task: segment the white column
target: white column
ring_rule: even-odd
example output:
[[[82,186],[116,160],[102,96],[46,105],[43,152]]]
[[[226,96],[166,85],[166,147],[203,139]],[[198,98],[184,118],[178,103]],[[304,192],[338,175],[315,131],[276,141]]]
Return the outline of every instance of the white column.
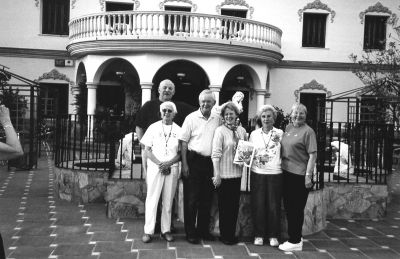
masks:
[[[151,82],[141,82],[142,96],[142,105],[148,101],[152,100],[151,99],[151,92],[153,85],[153,83]]]
[[[88,82],[86,83],[88,91],[87,96],[87,106],[88,124],[88,129],[86,139],[86,141],[91,141],[93,140],[94,120],[94,116],[96,108],[96,107],[97,85],[93,83]]]
[[[257,111],[259,111],[261,107],[265,104],[265,96],[267,92],[267,90],[265,89],[255,89],[256,95],[257,107]]]
[[[216,105],[220,105],[219,102],[219,94],[221,90],[222,86],[223,85],[210,85],[209,88],[214,94],[216,99]]]

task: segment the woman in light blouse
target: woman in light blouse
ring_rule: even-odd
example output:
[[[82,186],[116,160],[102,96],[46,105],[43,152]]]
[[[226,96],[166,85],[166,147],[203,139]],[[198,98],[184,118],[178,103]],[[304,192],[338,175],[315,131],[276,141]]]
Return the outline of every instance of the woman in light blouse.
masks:
[[[306,124],[307,109],[302,103],[297,103],[292,106],[291,113],[291,117],[292,123],[287,126],[281,142],[282,146],[282,151],[283,189],[283,197],[284,205],[287,217],[289,240],[279,246],[279,249],[285,251],[301,251],[303,246],[302,235],[302,229],[304,218],[304,212],[309,192],[312,187],[313,172],[317,155],[317,146],[316,135],[313,129]]]
[[[162,197],[161,228],[161,237],[170,242],[175,241],[170,231],[171,223],[172,204],[179,176],[178,162],[180,159],[179,142],[178,138],[181,133],[181,128],[172,121],[177,112],[176,105],[172,102],[168,101],[160,104],[160,111],[162,120],[151,124],[142,138],[140,143],[145,146],[145,150],[147,159],[147,173],[146,177],[147,191],[145,206],[145,217],[144,234],[141,240],[145,243],[151,242],[154,233],[156,220],[157,207],[160,197]]]
[[[273,106],[269,105],[262,106],[257,115],[262,124],[261,128],[255,130],[251,133],[249,141],[253,143],[255,147],[255,154],[251,169],[251,177],[250,182],[252,215],[254,227],[254,233],[255,237],[254,242],[255,245],[263,245],[265,237],[269,238],[269,244],[274,247],[279,245],[278,238],[280,234],[282,183],[281,156],[280,158],[281,146],[280,142],[284,131],[273,127],[277,116],[277,112]]]
[[[240,186],[243,166],[233,163],[237,145],[239,140],[246,140],[246,132],[244,128],[240,126],[237,126],[237,119],[239,115],[239,111],[236,105],[232,102],[228,102],[221,108],[221,115],[225,124],[218,127],[214,134],[211,159],[212,158],[214,173],[213,182],[218,192],[218,198],[219,218],[220,238],[221,242],[228,245],[232,245],[238,242],[237,237],[235,236],[239,205],[240,193]]]

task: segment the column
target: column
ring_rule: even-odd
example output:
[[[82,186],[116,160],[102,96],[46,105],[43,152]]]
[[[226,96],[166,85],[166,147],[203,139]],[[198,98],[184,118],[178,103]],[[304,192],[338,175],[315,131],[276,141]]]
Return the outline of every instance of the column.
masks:
[[[209,88],[214,94],[216,99],[216,105],[220,105],[219,102],[219,94],[221,90],[222,86],[223,85],[210,85]]]
[[[151,82],[141,82],[142,96],[142,105],[148,101],[152,100],[151,99],[151,92],[153,85],[153,83]]]
[[[265,96],[267,92],[267,90],[265,89],[254,89],[256,93],[257,110],[258,111],[259,111],[261,107],[265,104]]]
[[[97,86],[97,84],[91,83],[92,82],[88,82],[86,83],[88,91],[87,96],[87,105],[88,125],[88,129],[86,139],[86,141],[92,141],[93,139],[94,122],[94,118],[96,107]]]

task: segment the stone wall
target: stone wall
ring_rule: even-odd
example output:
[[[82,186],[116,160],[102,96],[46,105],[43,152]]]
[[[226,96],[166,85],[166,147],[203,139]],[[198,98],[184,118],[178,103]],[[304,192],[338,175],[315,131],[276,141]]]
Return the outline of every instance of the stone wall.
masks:
[[[107,203],[107,217],[112,218],[139,218],[144,217],[145,209],[145,204],[146,194],[147,190],[145,180],[139,179],[134,179],[132,180],[109,180],[107,183],[107,190],[105,194],[105,199]]]
[[[108,176],[108,172],[94,171],[88,171],[68,169],[59,168],[55,168],[55,173],[56,177],[55,181],[56,185],[55,188],[58,195],[60,199],[65,200],[72,202],[88,203],[95,202],[104,202],[104,194],[106,190],[106,183]]]
[[[388,198],[388,190],[386,185],[357,184],[331,183],[325,183],[324,191],[327,204],[327,217],[330,218],[355,219],[372,219],[381,218],[385,215]]]

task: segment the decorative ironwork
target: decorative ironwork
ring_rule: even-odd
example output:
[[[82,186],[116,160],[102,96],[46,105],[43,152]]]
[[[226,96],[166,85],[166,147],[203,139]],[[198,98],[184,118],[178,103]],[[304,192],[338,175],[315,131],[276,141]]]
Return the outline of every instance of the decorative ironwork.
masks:
[[[195,12],[196,12],[197,8],[197,5],[195,4],[190,0],[163,0],[163,1],[159,3],[159,6],[160,10],[164,10],[165,4],[168,2],[180,2],[190,4],[192,6],[192,10],[190,11]]]
[[[132,1],[134,5],[134,10],[137,10],[139,8],[140,4],[141,3],[137,0],[132,0]],[[101,11],[104,11],[105,7],[105,4],[106,0],[99,0],[100,5],[101,7]]]
[[[41,76],[35,81],[39,81],[45,79],[63,80],[64,81],[71,82],[71,80],[64,74],[60,73],[57,69],[54,69],[47,73],[45,73]]]
[[[250,6],[249,5],[245,0],[225,0],[220,4],[216,6],[216,10],[217,14],[221,14],[221,10],[222,6],[229,5],[233,5],[242,6],[246,7],[249,11],[249,17],[251,20],[254,10],[254,8]]]
[[[329,92],[325,86],[319,83],[314,79],[310,82],[305,84],[303,84],[303,86],[296,90],[294,92],[296,102],[298,101],[299,97],[299,93],[304,90],[321,90],[325,92],[326,92],[326,97],[329,98],[332,94],[330,90]]]
[[[361,24],[363,24],[365,20],[365,15],[368,13],[386,13],[389,17],[389,18],[387,22],[389,24],[395,25],[394,24],[396,20],[397,16],[396,14],[391,12],[388,8],[384,6],[379,2],[372,6],[370,6],[365,10],[366,11],[360,12],[359,17],[361,21]]]
[[[301,9],[298,10],[299,20],[300,21],[302,21],[303,14],[305,10],[312,9],[324,10],[330,13],[331,17],[331,23],[333,23],[334,18],[336,14],[336,12],[326,5],[319,0],[315,0],[314,2],[309,3]]]

